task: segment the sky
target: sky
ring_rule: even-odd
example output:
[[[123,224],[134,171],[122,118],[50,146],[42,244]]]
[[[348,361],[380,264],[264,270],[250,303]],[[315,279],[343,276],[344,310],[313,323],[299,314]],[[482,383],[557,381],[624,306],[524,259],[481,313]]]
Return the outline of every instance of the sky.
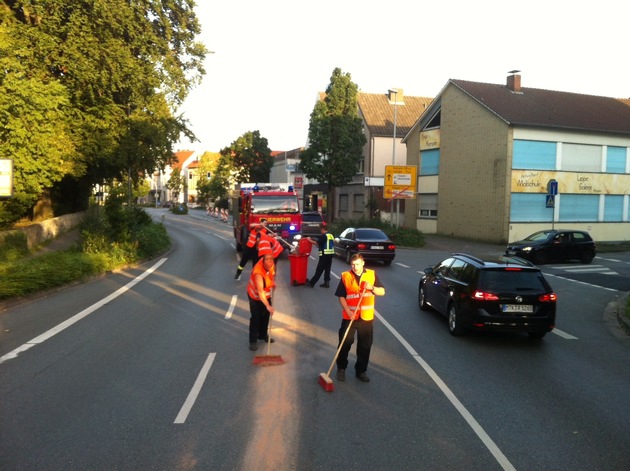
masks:
[[[199,141],[192,143],[184,138],[175,149],[217,152],[249,131],[259,131],[274,152],[306,146],[310,116],[319,92],[326,90],[335,67],[349,74],[361,92],[386,94],[390,88],[404,89],[404,96],[436,97],[451,78],[504,85],[509,70],[520,70],[522,87],[537,88],[619,98],[630,98],[630,62],[628,58],[627,20],[630,9],[623,0],[604,0],[588,3],[560,0],[511,1],[507,0],[452,1],[394,0],[320,0],[313,2],[298,0],[196,0],[195,10],[203,31],[198,38],[211,52],[204,62],[206,73],[201,83],[193,89],[180,109]]]

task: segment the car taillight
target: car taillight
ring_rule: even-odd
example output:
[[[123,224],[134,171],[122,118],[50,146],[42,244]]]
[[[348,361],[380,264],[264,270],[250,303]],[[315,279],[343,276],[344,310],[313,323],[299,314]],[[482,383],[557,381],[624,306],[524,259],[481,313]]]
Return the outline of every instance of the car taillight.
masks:
[[[472,296],[475,300],[488,301],[497,301],[500,299],[499,298],[496,294],[482,291],[475,291]]]
[[[388,245],[387,248],[388,250],[395,251],[396,247],[395,245],[391,244],[392,245]]]
[[[538,300],[541,302],[555,302],[557,301],[557,297],[555,293],[551,293],[547,294],[544,294],[540,296],[539,296]]]
[[[367,245],[363,243],[359,243],[358,245],[357,243],[357,249],[359,250],[363,250],[367,249]]]

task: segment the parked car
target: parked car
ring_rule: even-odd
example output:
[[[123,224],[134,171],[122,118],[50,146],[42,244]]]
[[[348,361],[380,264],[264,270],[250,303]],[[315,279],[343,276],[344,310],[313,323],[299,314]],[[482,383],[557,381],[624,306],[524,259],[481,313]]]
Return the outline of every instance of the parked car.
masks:
[[[433,267],[426,268],[419,282],[418,295],[418,303],[421,310],[432,308],[447,317],[449,332],[455,336],[463,334],[468,329],[488,331],[527,332],[531,338],[542,338],[555,327],[556,307],[556,295],[538,267],[526,260],[518,257],[505,257],[500,261],[485,261],[470,255],[457,253],[443,260]]]
[[[519,241],[509,243],[506,249],[506,254],[522,257],[532,261],[537,264],[543,264],[549,261],[567,261],[576,259],[583,263],[587,264],[591,262],[595,256],[596,252],[596,244],[587,232],[578,230],[566,230],[544,230],[533,233],[524,239]]]
[[[302,213],[302,235],[306,237],[317,237],[321,234],[320,230],[319,225],[324,222],[323,216],[320,212],[316,211],[307,211]]]
[[[335,238],[333,243],[335,255],[345,259],[347,263],[350,263],[350,258],[356,253],[361,253],[365,260],[374,261],[381,261],[386,265],[390,265],[394,259],[396,246],[383,231],[377,228],[353,228],[351,227],[344,230],[339,236]]]

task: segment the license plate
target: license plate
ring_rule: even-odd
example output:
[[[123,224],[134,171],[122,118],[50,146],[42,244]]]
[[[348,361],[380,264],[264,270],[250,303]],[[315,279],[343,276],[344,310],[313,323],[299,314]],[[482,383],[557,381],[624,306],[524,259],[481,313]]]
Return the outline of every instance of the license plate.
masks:
[[[529,313],[533,313],[533,306],[531,305],[522,305],[502,304],[501,308],[503,312],[512,312]]]
[[[371,246],[371,249],[374,250],[382,250],[385,248],[382,246]]]

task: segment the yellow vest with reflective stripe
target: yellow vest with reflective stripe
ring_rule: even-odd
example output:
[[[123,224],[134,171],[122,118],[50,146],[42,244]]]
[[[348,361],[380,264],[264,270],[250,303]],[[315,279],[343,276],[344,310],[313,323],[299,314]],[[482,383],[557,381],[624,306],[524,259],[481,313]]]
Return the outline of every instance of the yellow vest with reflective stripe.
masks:
[[[331,233],[326,233],[326,241],[325,246],[323,251],[321,250],[319,251],[319,255],[328,254],[328,255],[333,254],[334,254],[334,249],[333,245],[334,237]]]

